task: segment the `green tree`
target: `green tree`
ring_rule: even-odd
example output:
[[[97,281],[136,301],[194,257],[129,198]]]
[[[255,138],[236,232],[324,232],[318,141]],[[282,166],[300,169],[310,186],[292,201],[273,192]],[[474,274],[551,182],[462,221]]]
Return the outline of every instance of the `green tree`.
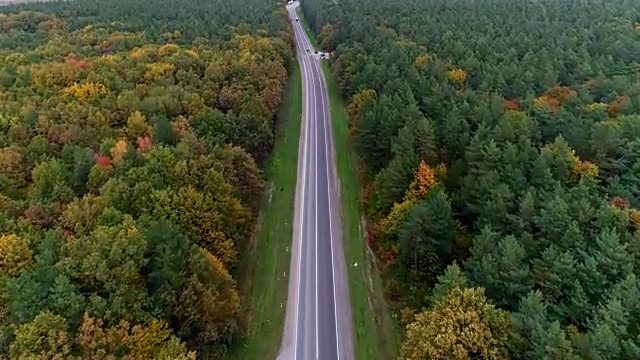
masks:
[[[175,225],[163,220],[158,222],[151,222],[146,225],[145,233],[151,254],[149,265],[151,271],[148,278],[148,287],[153,298],[162,303],[170,322],[179,324],[176,335],[190,339],[191,344],[200,348],[210,347],[214,351],[220,351],[220,347],[233,335],[238,327],[238,319],[240,303],[233,281],[221,262],[204,250],[199,249],[182,234]]]
[[[59,316],[47,311],[39,314],[33,321],[22,325],[15,330],[15,339],[11,344],[9,348],[9,355],[11,359],[63,359],[72,358],[72,339],[68,333],[67,325],[63,317]]]
[[[33,169],[31,176],[33,180],[28,196],[32,199],[45,202],[49,201],[68,202],[74,195],[69,183],[69,174],[61,162],[55,159],[41,162]]]
[[[472,258],[466,265],[467,274],[474,285],[481,286],[486,289],[487,293],[498,305],[511,309],[515,309],[519,299],[527,294],[532,289],[530,269],[526,261],[527,257],[526,251],[514,236],[507,236],[494,243],[486,243],[476,244],[471,248]],[[474,242],[481,242],[490,241],[491,237],[479,236]],[[488,248],[492,249],[488,253],[481,252]]]
[[[538,291],[535,291],[522,298],[518,310],[512,314],[512,338],[511,343],[517,348],[511,357],[521,357],[529,359],[546,359],[550,358],[561,359],[576,359],[580,358],[574,352],[570,341],[563,330],[562,330],[558,321],[549,321],[547,313],[547,306],[544,300],[542,293]]]
[[[86,289],[90,289],[89,307],[90,313],[98,314],[110,323],[115,323],[121,319],[127,319],[131,321],[144,321],[147,316],[143,308],[147,297],[147,291],[140,283],[141,272],[146,263],[145,258],[146,240],[135,222],[130,218],[126,218],[121,224],[111,227],[99,226],[90,235],[79,238],[70,238],[63,245],[61,251],[64,256],[60,261],[58,266],[66,276],[77,281]]]
[[[412,209],[400,233],[399,240],[399,263],[401,271],[408,282],[420,287],[435,284],[436,276],[440,274],[447,260],[451,258],[454,235],[454,223],[452,211],[447,196],[441,188],[435,188],[428,193],[426,198]]]

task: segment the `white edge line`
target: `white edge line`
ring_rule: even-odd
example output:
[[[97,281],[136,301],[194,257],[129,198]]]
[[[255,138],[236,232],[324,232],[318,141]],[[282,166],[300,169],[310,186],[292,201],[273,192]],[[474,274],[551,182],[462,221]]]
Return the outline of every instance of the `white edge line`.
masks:
[[[308,131],[307,121],[308,117],[308,104],[309,92],[305,90],[305,95],[307,99],[305,106],[305,115],[303,127],[304,131],[303,161],[302,184],[302,192],[300,228],[298,243],[298,269],[297,300],[295,306],[294,346],[294,360],[297,360],[298,338],[299,316],[300,293],[301,285],[301,266],[303,234],[304,214],[304,200],[305,196],[306,174],[307,133]],[[306,80],[305,74],[307,73],[306,66],[302,57],[302,50],[300,50],[300,54],[301,70],[303,73],[303,80]],[[294,35],[298,38],[297,34],[295,34],[295,27],[294,29]],[[306,81],[304,85],[308,85]]]
[[[315,162],[315,235],[315,277],[316,299],[315,303],[316,307],[315,311],[316,319],[316,359],[319,359],[319,311],[318,274],[318,201],[318,135],[318,125],[316,109],[316,104],[317,102],[315,90],[315,85],[313,85],[313,99],[314,107],[313,105],[314,121],[314,142],[315,150],[314,154]],[[314,75],[312,75],[314,82],[315,83]]]
[[[336,336],[336,352],[338,360],[340,359],[339,342],[338,320],[335,275],[335,266],[333,246],[333,234],[331,216],[330,184],[329,173],[330,168],[329,165],[329,155],[327,137],[326,115],[325,111],[326,111],[324,96],[321,96],[323,108],[323,122],[325,129],[325,148],[326,154],[327,176],[327,181],[329,216],[329,223],[330,245],[331,251],[332,273],[334,296],[334,312]],[[320,82],[325,90],[325,95],[328,95],[328,90],[326,86],[326,80],[323,74],[321,75],[322,70],[317,62],[314,62],[315,68],[319,78],[325,80]],[[310,50],[313,47],[303,28],[304,38]],[[301,24],[298,25],[302,28]],[[330,136],[333,136],[332,132]]]
[[[317,136],[314,137],[314,144],[316,149],[315,160],[315,177],[316,175],[315,184],[316,197],[315,204],[316,209],[315,229],[315,319],[315,338],[316,336],[315,351],[316,359],[319,359],[319,330],[318,301],[319,297],[318,290],[318,253],[317,249],[318,235],[318,213],[317,208],[318,204],[317,197],[317,140]],[[311,111],[313,114],[315,111],[315,102],[316,104],[315,87],[313,84],[315,81],[312,62],[309,63],[311,82],[311,93],[313,94],[311,97],[314,105]],[[305,31],[300,22],[298,20],[297,24],[300,31],[300,35],[303,40],[306,48],[310,50],[312,47]],[[296,17],[298,17],[297,12],[299,5],[294,9]],[[315,129],[317,127],[317,118],[314,122]],[[301,50],[301,51],[305,57],[306,52]]]
[[[323,113],[323,123],[325,130],[325,145],[327,173],[327,194],[329,213],[329,226],[332,272],[332,279],[334,295],[334,313],[336,336],[336,351],[337,359],[340,360],[338,323],[335,272],[335,266],[333,246],[333,234],[331,216],[330,184],[329,173],[329,155],[327,139],[326,112],[325,102],[324,96],[321,96]],[[318,304],[317,279],[317,199],[316,201],[316,358],[318,358],[318,321],[317,308]],[[315,70],[318,75],[319,80],[323,79],[326,81],[321,73],[321,69],[318,62],[313,62]],[[313,47],[300,23],[298,23],[299,27],[302,29],[303,37],[306,41],[307,45],[310,50]],[[325,90],[325,96],[327,93],[326,82],[320,81],[321,84]],[[316,166],[316,178],[317,176],[317,164]],[[315,87],[313,87],[314,95],[315,93]],[[317,178],[316,180],[316,189],[317,187]],[[312,79],[314,76],[312,71],[312,73]],[[317,140],[316,142],[316,149],[317,147]],[[316,155],[316,162],[317,160],[317,153]]]
[[[315,201],[315,240],[314,244],[315,248],[315,335],[316,339],[315,346],[315,351],[316,359],[319,359],[319,317],[318,302],[319,298],[318,287],[318,201],[317,196],[318,192],[317,188],[318,184],[318,167],[317,163],[318,155],[317,123],[316,108],[315,76],[313,70],[313,64],[310,60],[309,65],[312,81],[310,82],[311,88],[313,106],[311,108],[311,112],[313,119],[312,129],[314,133],[313,140],[315,150],[314,154],[315,164],[315,179],[314,181],[316,198]],[[298,24],[302,38],[306,41],[308,49],[311,49],[309,40],[299,21]]]
[[[333,158],[332,153],[329,153],[327,137],[333,135],[332,133],[328,135],[329,129],[327,128],[326,115],[326,108],[324,96],[322,96],[323,119],[323,123],[325,130],[325,140],[326,162],[327,172],[326,170],[327,182],[327,190],[329,214],[329,224],[330,244],[331,252],[332,274],[334,297],[334,313],[336,337],[336,349],[337,359],[340,359],[339,335],[338,328],[337,299],[336,291],[335,272],[335,261],[333,247],[333,239],[331,202],[330,179],[329,172],[330,174],[329,157]],[[316,67],[319,73],[318,76],[322,78],[322,80],[326,80],[321,72],[321,65]],[[324,85],[326,95],[328,96],[328,89]]]

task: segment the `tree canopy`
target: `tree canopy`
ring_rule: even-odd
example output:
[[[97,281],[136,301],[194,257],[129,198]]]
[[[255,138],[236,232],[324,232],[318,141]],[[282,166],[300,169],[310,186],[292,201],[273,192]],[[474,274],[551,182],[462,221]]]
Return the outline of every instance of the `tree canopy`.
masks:
[[[170,359],[224,359],[228,344],[239,336],[243,316],[233,271],[254,230],[263,183],[260,169],[271,152],[276,116],[294,52],[293,33],[283,4],[258,0],[239,2],[192,0],[77,0],[0,7],[0,273],[0,357],[11,359]]]
[[[453,0],[364,1],[360,0],[303,0],[303,11],[325,50],[332,51],[331,68],[347,106],[352,144],[363,164],[364,205],[369,221],[368,239],[392,280],[389,289],[398,305],[420,313],[409,323],[401,357],[408,359],[440,358],[597,359],[631,359],[639,356],[637,287],[640,273],[640,146],[640,8],[628,1],[570,0],[475,1]],[[464,288],[485,290],[443,290],[438,278],[455,261],[458,277],[465,275]],[[498,328],[510,334],[498,337],[483,312],[491,306],[509,314],[509,324]],[[482,324],[492,334],[472,348],[459,339]],[[460,326],[442,335],[466,310],[480,317],[479,324]],[[474,307],[459,308],[468,291]]]

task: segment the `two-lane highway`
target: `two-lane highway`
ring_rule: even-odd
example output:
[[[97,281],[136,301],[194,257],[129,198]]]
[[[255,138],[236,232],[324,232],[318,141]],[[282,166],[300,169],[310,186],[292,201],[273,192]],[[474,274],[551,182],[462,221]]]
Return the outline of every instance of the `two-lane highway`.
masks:
[[[303,111],[299,151],[290,283],[287,306],[287,311],[282,348],[278,360],[354,360],[347,277],[342,241],[339,194],[326,83],[320,65],[321,58],[316,54],[300,22],[296,20],[296,9],[300,4],[296,2],[287,7],[295,31],[298,59],[302,73],[303,91]]]

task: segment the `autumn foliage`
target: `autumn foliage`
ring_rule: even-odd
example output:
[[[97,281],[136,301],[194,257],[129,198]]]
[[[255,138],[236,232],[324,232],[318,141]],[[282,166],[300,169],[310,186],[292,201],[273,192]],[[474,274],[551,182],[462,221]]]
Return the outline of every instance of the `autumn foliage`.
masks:
[[[74,68],[79,70],[84,71],[88,70],[90,68],[90,64],[87,60],[79,59],[74,56],[70,54],[65,59],[65,63],[70,66]]]
[[[147,137],[139,137],[136,139],[136,143],[138,151],[143,152],[144,152],[152,148],[153,144],[153,142],[151,138]]]
[[[454,68],[448,72],[448,79],[454,83],[460,84],[465,83],[468,77],[468,73],[462,69],[458,68]]]
[[[124,139],[119,139],[121,140],[118,140],[110,151],[111,155],[112,160],[113,158],[113,163],[117,165],[121,160],[124,155],[127,151],[129,147],[129,146],[128,142]]]
[[[108,156],[104,155],[98,155],[96,159],[96,166],[103,168],[106,168],[111,166],[111,160]]]
[[[574,184],[578,182],[581,178],[590,178],[594,179],[597,178],[599,171],[598,166],[595,164],[586,160],[582,160],[577,157],[574,150],[572,150],[570,155],[571,163],[571,173],[569,181]]]
[[[429,59],[429,57],[427,54],[423,54],[416,57],[416,59],[414,61],[414,65],[419,68],[424,68],[426,65]]]
[[[556,111],[568,100],[573,98],[577,96],[577,92],[569,87],[563,86],[556,86],[544,92],[542,95],[535,99],[535,105],[540,107],[544,106],[548,106],[552,111]]]
[[[627,101],[624,97],[618,96],[612,101],[608,104],[607,109],[607,113],[608,113],[610,117],[614,118],[619,115],[617,114],[619,113],[621,108],[625,105]]]
[[[442,299],[436,303],[433,309],[416,315],[414,322],[407,326],[407,338],[402,347],[400,358],[408,360],[419,359],[441,359],[464,360],[478,356],[484,359],[491,359],[495,360],[508,358],[502,348],[509,326],[509,319],[506,313],[494,307],[486,298],[482,289],[463,289],[456,287]]]
[[[359,92],[354,95],[351,101],[346,108],[346,110],[350,124],[351,132],[357,127],[357,122],[364,107],[377,100],[377,95],[375,91],[370,89],[366,89]]]
[[[520,108],[520,100],[518,99],[514,99],[510,100],[504,99],[502,102],[502,106],[504,110],[519,110]]]
[[[360,193],[362,210],[366,215],[366,240],[379,258],[393,318],[401,317],[396,310],[408,308],[418,321],[406,328],[401,359],[611,359],[638,358],[637,315],[640,284],[640,101],[638,5],[630,1],[610,1],[605,8],[597,1],[553,1],[553,11],[532,1],[464,1],[304,0],[302,6],[311,29],[340,24],[333,43],[336,49],[329,62],[338,90],[348,105],[349,137],[359,167],[365,169]],[[483,290],[486,297],[457,294],[450,307],[442,304],[443,286],[453,282],[439,278],[455,262],[459,265],[457,278],[466,277],[469,285]],[[394,331],[385,327],[384,315],[370,322],[371,314],[365,311],[355,315],[360,328],[382,340]],[[389,340],[365,345],[357,357],[395,359],[392,334]],[[502,313],[505,326],[491,327],[487,323],[491,316],[469,304],[483,303]],[[430,170],[422,187],[415,175],[423,160]],[[366,295],[353,302],[362,309],[368,306]]]
[[[407,190],[406,195],[405,193],[404,201],[414,202],[420,199],[424,198],[428,191],[436,185],[436,177],[434,172],[424,161],[421,161],[417,170],[416,171],[414,179]]]
[[[235,270],[255,231],[264,187],[262,170],[273,146],[275,124],[295,51],[286,11],[278,4],[255,0],[225,3],[202,0],[112,0],[107,7],[99,0],[71,2],[1,7],[0,25],[0,269],[0,359],[159,359],[192,360],[198,358],[222,359],[242,333],[245,305],[237,287],[244,281]]]
[[[394,203],[393,207],[388,215],[382,219],[369,235],[374,238],[369,241],[377,250],[383,264],[390,265],[396,260],[398,252],[398,246],[396,242],[402,226],[406,219],[407,213],[419,202],[425,198],[429,191],[437,185],[437,181],[436,172],[427,165],[425,161],[421,161],[415,172],[413,180],[406,191],[402,203]],[[377,241],[379,237],[381,241]]]
[[[74,97],[78,100],[82,102],[86,102],[90,97],[98,95],[103,95],[107,93],[107,88],[102,84],[97,84],[91,82],[80,84],[76,83],[69,87],[63,89],[63,93]]]
[[[628,200],[620,196],[617,196],[612,199],[611,198],[610,204],[614,207],[620,210],[624,210],[629,208],[630,204]]]
[[[146,68],[145,77],[148,81],[154,81],[164,76],[173,74],[176,70],[175,65],[168,63],[153,63],[151,64],[147,64]]]
[[[10,347],[11,358],[41,358],[78,360],[83,359],[110,359],[121,358],[133,360],[154,359],[163,357],[179,360],[196,360],[195,352],[188,352],[185,347],[171,332],[165,323],[153,319],[147,324],[133,326],[124,320],[111,327],[106,327],[103,320],[99,318],[92,318],[85,312],[80,330],[75,337],[69,332],[67,323],[63,317],[48,311],[40,314],[31,322],[20,326],[16,331],[16,340]],[[45,341],[38,340],[43,337]]]
[[[20,271],[28,266],[32,263],[32,253],[26,240],[22,239],[14,234],[9,235],[4,235],[0,237],[0,269],[2,272],[1,276],[5,278],[9,278],[17,275]]]
[[[630,212],[630,220],[632,225],[636,231],[640,231],[640,210],[634,209],[633,208]]]

